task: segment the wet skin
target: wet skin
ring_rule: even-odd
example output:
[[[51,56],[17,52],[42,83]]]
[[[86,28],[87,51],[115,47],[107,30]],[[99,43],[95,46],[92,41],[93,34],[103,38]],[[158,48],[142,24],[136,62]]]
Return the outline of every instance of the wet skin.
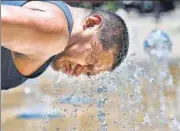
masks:
[[[73,29],[70,36],[68,32],[66,17],[64,15],[63,11],[54,5],[49,3],[43,2],[34,1],[30,2],[23,6],[25,8],[3,6],[3,12],[11,12],[7,15],[3,13],[4,15],[0,17],[3,19],[2,24],[2,33],[1,37],[3,42],[3,46],[11,50],[15,64],[17,68],[23,75],[28,76],[34,72],[53,55],[57,55],[55,59],[52,63],[52,66],[55,71],[61,71],[65,73],[77,76],[81,74],[92,75],[97,74],[101,72],[106,71],[111,69],[114,62],[113,49],[105,49],[99,39],[98,36],[100,28],[103,24],[102,17],[98,14],[94,14],[90,16],[85,19],[84,18],[76,20],[74,19]],[[78,13],[79,9],[69,7],[72,13],[77,10]],[[33,9],[40,9],[45,11],[43,12]],[[44,22],[47,18],[48,22]],[[23,32],[20,36],[19,32]],[[14,10],[13,15],[12,14],[12,10]],[[51,14],[49,16],[48,12]],[[32,17],[32,13],[33,15],[33,20]],[[38,17],[41,15],[42,17]]]
[[[52,64],[53,69],[57,71],[61,71],[67,74],[78,76],[78,75],[83,74],[88,75],[88,76],[97,74],[101,72],[110,70],[112,66],[114,60],[113,55],[111,50],[106,50],[102,48],[101,49],[97,48],[99,49],[90,50],[92,49],[87,49],[85,50],[81,45],[81,48],[76,45],[77,46],[69,48],[62,53],[58,55],[55,59]],[[75,49],[78,48],[79,48],[79,50]],[[98,47],[93,47],[96,48]]]

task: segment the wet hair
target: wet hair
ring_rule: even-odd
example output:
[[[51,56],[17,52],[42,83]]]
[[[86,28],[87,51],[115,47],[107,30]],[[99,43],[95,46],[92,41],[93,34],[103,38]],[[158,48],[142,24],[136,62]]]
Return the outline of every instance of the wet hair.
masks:
[[[102,23],[103,21],[101,28],[100,26],[99,36],[98,36],[100,41],[105,49],[113,49],[115,50],[114,53],[113,51],[115,60],[113,66],[112,65],[112,70],[113,70],[122,63],[122,62],[127,55],[129,46],[129,39],[128,30],[126,25],[123,19],[118,15],[114,13],[102,10],[96,9],[92,9],[91,13],[89,14],[91,15],[95,14],[99,14],[102,18]]]

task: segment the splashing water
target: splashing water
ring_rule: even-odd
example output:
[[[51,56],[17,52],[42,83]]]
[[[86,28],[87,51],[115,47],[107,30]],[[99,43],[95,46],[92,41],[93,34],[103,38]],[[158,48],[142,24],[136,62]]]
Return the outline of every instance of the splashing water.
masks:
[[[77,111],[86,113],[90,106],[96,105],[95,106],[97,109],[97,116],[95,116],[99,122],[102,131],[107,131],[109,126],[112,124],[115,126],[119,126],[121,130],[130,130],[134,131],[145,130],[154,130],[152,129],[166,130],[165,125],[168,125],[169,129],[173,130],[178,130],[180,127],[179,121],[180,117],[179,113],[180,107],[180,85],[177,89],[177,104],[172,100],[170,96],[165,94],[172,93],[175,86],[173,82],[173,78],[169,70],[169,63],[172,45],[166,34],[159,30],[154,30],[146,40],[144,46],[145,52],[149,55],[149,60],[148,67],[144,67],[137,62],[135,58],[136,54],[134,53],[128,57],[126,59],[121,65],[112,72],[104,72],[95,76],[89,77],[82,75],[78,77],[71,76],[58,72],[58,78],[53,86],[53,96],[42,96],[41,91],[36,90],[32,97],[43,100],[43,104],[38,104],[40,105],[47,104],[47,107],[43,106],[39,109],[43,108],[50,111],[49,107],[56,112],[56,110],[59,106],[55,106],[59,104],[62,105],[73,105],[67,108],[62,106],[62,109],[57,109],[63,111],[63,116],[68,117],[77,118]],[[119,110],[117,112],[113,112],[107,113],[106,107],[113,105],[112,108],[116,108]],[[118,94],[118,98],[111,100],[110,95],[114,93]],[[114,118],[111,124],[109,116],[115,114],[117,119]],[[31,91],[29,87],[25,89],[25,94],[30,94]],[[78,127],[74,126],[69,130],[78,130]],[[44,120],[44,124],[48,124],[48,118]],[[56,130],[60,130],[60,126],[58,124]],[[115,102],[119,99],[118,103]],[[115,103],[114,105],[111,103]]]
[[[154,89],[154,91],[152,90],[151,93],[156,92],[157,96],[156,95],[156,100],[159,100],[160,105],[159,110],[154,110],[154,112],[152,115],[152,110],[151,113],[150,113],[152,117],[150,118],[154,121],[155,121],[155,117],[160,119],[159,120],[160,125],[160,130],[165,130],[165,125],[169,125],[169,127],[170,127],[172,123],[169,119],[175,119],[175,103],[172,99],[168,94],[172,94],[175,89],[175,85],[173,83],[173,78],[169,70],[169,65],[172,47],[172,44],[170,39],[167,33],[166,33],[161,30],[155,29],[157,30],[152,31],[146,40],[144,44],[144,48],[149,57],[151,67],[150,71],[152,75],[156,78],[156,87],[152,86],[151,85],[151,89],[155,88]],[[150,94],[149,100],[151,104],[152,103],[151,99],[153,95]],[[152,109],[159,109],[156,107]],[[159,112],[159,116],[156,115],[158,115],[157,113]],[[153,116],[154,113],[155,116]]]
[[[144,77],[148,80],[150,78],[145,70],[141,67],[136,66],[136,65],[132,59],[134,59],[135,54],[132,54],[119,69],[111,73],[107,72],[102,73],[96,76],[89,77],[83,76],[83,75],[77,78],[75,77],[71,77],[65,74],[61,73],[59,74],[60,78],[58,79],[58,83],[56,83],[56,89],[65,88],[70,88],[72,92],[71,95],[64,95],[60,98],[57,100],[61,103],[76,104],[85,104],[83,103],[89,104],[87,103],[91,104],[94,102],[90,101],[86,102],[88,101],[86,100],[96,100],[97,102],[96,107],[97,105],[97,116],[102,128],[102,130],[107,130],[106,113],[104,109],[104,106],[108,104],[108,95],[109,93],[118,92],[120,93],[120,97],[121,103],[116,104],[118,105],[116,106],[120,108],[119,112],[120,116],[122,116],[120,119],[120,123],[124,129],[126,126],[126,124],[131,125],[126,127],[132,127],[136,124],[137,126],[136,120],[142,113],[143,108],[140,87],[140,82],[138,78],[139,77]],[[80,94],[82,97],[86,95],[86,99],[79,99],[77,98],[77,94]],[[126,119],[127,124],[123,123],[125,120]],[[138,129],[138,126],[134,127],[134,128]]]
[[[33,130],[35,126],[37,130],[42,131],[42,129],[45,131],[46,131],[49,125],[49,119],[53,119],[62,118],[64,117],[63,114],[59,113],[55,108],[54,109],[52,103],[53,99],[49,95],[43,94],[42,95],[42,91],[37,87],[40,85],[37,81],[33,80],[29,80],[24,89],[25,97],[24,103],[25,103],[23,107],[19,109],[19,111],[16,117],[18,118],[16,119],[31,120],[43,120],[38,123],[34,124],[30,122],[27,122],[26,125],[26,131]]]
[[[107,124],[105,118],[106,120],[106,116],[104,111],[103,108],[107,100],[107,88],[104,86],[100,87],[97,89],[97,91],[99,96],[98,99],[97,103],[98,113],[97,111],[98,115],[98,117],[100,124],[101,122],[102,131],[107,131]]]

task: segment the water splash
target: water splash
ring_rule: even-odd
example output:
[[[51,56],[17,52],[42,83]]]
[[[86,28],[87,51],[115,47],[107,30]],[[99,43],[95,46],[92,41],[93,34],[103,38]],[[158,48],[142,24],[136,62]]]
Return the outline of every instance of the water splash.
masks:
[[[121,65],[112,72],[104,72],[95,76],[89,77],[82,75],[78,77],[69,76],[60,72],[58,74],[58,78],[55,83],[53,87],[54,92],[53,95],[54,100],[47,98],[49,97],[44,98],[43,103],[50,101],[48,105],[54,109],[57,109],[56,104],[64,104],[73,105],[69,108],[62,108],[64,114],[69,114],[73,118],[77,118],[77,111],[85,112],[89,106],[95,105],[97,108],[97,117],[103,131],[107,131],[108,127],[108,116],[116,112],[107,113],[106,106],[112,104],[109,100],[109,94],[116,93],[119,95],[119,101],[114,108],[119,108],[117,114],[119,118],[112,121],[112,123],[121,127],[121,130],[140,130],[145,127],[153,131],[153,128],[157,128],[161,130],[165,130],[165,125],[169,125],[169,128],[173,130],[178,130],[179,126],[179,115],[175,116],[175,112],[173,111],[175,108],[173,100],[171,100],[169,96],[165,96],[165,93],[174,88],[173,78],[170,73],[169,68],[169,61],[171,50],[170,43],[167,47],[163,44],[164,40],[167,44],[166,36],[163,36],[163,41],[159,45],[155,45],[156,42],[152,41],[146,42],[145,46],[145,50],[149,57],[148,67],[145,67],[139,64],[135,59],[136,55],[135,53],[131,54]],[[180,99],[178,96],[177,101],[177,109],[180,110]],[[27,94],[30,92],[30,89],[24,89]],[[71,129],[74,130],[79,130],[76,126]],[[83,111],[82,109],[84,105],[88,105]],[[169,117],[168,111],[169,109],[171,113],[171,117]],[[48,124],[48,119],[45,119],[45,123]],[[95,116],[89,116],[92,120]],[[42,97],[41,93],[36,95]],[[58,125],[56,131],[60,130]],[[158,35],[162,35],[158,30]],[[177,94],[180,94],[179,89]],[[154,42],[152,45],[148,44]],[[177,110],[176,112],[178,115],[179,113]],[[156,41],[158,38],[156,35]],[[64,115],[67,117],[69,115]]]
[[[105,116],[104,107],[105,103],[106,105],[107,99],[107,88],[104,86],[100,87],[97,89],[98,94],[98,98],[97,105],[98,113],[97,111],[99,122],[101,123],[102,131],[107,131],[106,114]]]
[[[90,104],[94,101],[89,97],[85,96],[78,96],[73,94],[69,96],[63,96],[58,100],[57,101],[63,104],[73,104],[77,105],[86,104]]]
[[[149,110],[150,116],[153,121],[155,121],[155,118],[159,118],[158,119],[157,123],[153,123],[155,124],[159,123],[159,129],[161,130],[165,130],[165,125],[169,125],[169,128],[173,122],[168,119],[174,119],[175,117],[175,103],[173,99],[169,95],[173,93],[172,91],[175,90],[175,86],[173,82],[173,78],[169,70],[169,65],[172,48],[172,44],[170,39],[167,33],[161,30],[155,29],[157,30],[152,31],[146,40],[144,44],[144,48],[149,57],[149,61],[151,66],[149,75],[150,73],[157,81],[154,86],[149,83],[151,90],[149,95],[149,99],[150,107],[152,107],[153,108],[148,108],[154,110],[153,112]],[[156,95],[156,100],[158,100],[160,104],[160,108],[152,106],[152,100],[154,92]],[[157,114],[159,111],[159,115]]]
[[[139,130],[140,123],[137,122],[137,119],[141,116],[143,111],[142,104],[142,97],[140,83],[140,77],[142,77],[149,78],[149,77],[145,71],[144,68],[137,66],[137,63],[135,63],[135,56],[134,54],[129,57],[126,60],[119,70],[121,72],[116,75],[116,80],[120,94],[120,101],[121,101],[119,105],[120,111],[120,122],[123,130],[124,129],[130,129],[134,130],[138,128]],[[117,74],[117,73],[118,72],[114,73]]]

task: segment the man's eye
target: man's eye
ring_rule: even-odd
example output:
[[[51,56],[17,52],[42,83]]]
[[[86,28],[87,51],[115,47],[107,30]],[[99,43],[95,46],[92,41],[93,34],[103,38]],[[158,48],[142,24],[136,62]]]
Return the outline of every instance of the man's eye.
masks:
[[[92,69],[93,71],[94,65],[88,65],[88,69],[91,71]]]

